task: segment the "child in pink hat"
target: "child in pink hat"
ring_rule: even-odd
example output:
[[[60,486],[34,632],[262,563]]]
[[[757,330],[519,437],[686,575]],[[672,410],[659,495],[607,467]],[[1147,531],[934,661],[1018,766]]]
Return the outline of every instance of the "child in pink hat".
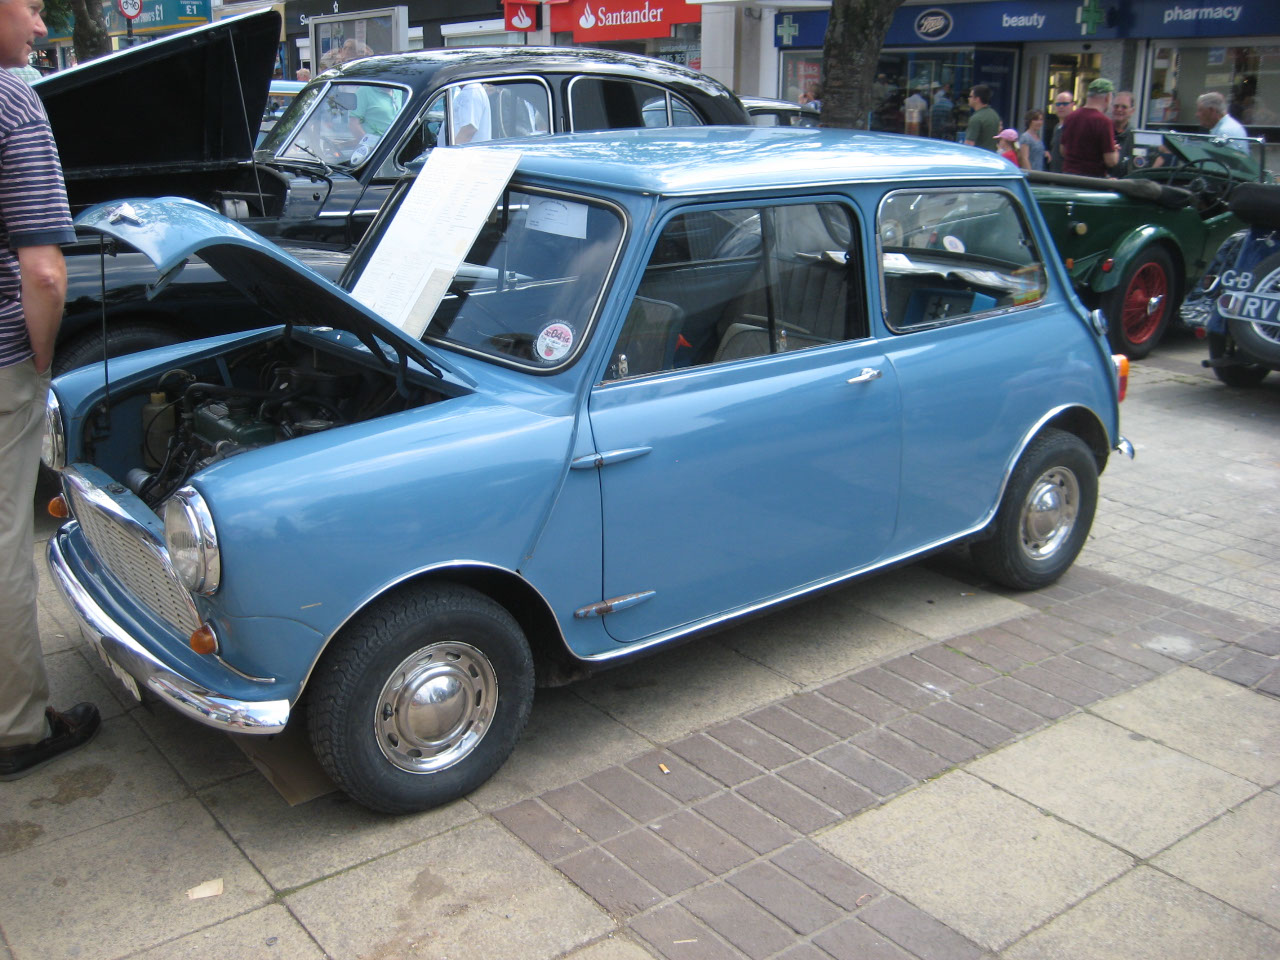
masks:
[[[997,141],[996,152],[1015,166],[1019,166],[1017,153],[1019,134],[1014,128],[1007,128],[1000,131],[995,137]]]

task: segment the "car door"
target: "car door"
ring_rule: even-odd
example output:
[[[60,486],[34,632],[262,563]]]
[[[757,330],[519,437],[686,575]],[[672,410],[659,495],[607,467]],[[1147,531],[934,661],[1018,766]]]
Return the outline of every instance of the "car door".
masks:
[[[797,592],[877,559],[892,536],[897,506],[900,404],[894,370],[868,332],[866,289],[857,218],[846,203],[830,201],[686,208],[669,219],[658,238],[601,382],[592,389],[589,407],[603,502],[605,627],[616,641],[633,642]]]

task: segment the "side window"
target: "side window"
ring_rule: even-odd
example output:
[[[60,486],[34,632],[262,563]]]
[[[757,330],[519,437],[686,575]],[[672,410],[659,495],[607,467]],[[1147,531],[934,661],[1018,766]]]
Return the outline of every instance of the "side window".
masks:
[[[627,80],[593,77],[575,77],[570,86],[570,119],[572,130],[581,131],[651,127],[701,125],[702,121],[690,105],[659,87],[650,84]]]
[[[881,204],[878,227],[881,255],[883,300],[886,323],[896,333],[948,324],[996,310],[1040,302],[1046,289],[1046,272],[1017,201],[1008,193],[999,190],[949,191],[904,191],[888,195]]]
[[[613,350],[607,379],[611,380],[820,346],[867,336],[862,261],[855,222],[848,207],[834,203],[732,208],[701,208],[678,214],[665,223]]]
[[[549,92],[542,84],[531,81],[489,82],[476,81],[453,87],[433,99],[401,144],[394,157],[396,169],[383,169],[379,175],[398,176],[407,164],[436,146],[491,139],[544,135],[551,132],[551,109]]]

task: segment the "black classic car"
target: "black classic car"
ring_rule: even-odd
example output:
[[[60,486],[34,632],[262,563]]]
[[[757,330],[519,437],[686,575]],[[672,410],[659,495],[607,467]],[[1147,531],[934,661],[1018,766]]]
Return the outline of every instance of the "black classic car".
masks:
[[[283,245],[323,275],[333,279],[408,164],[436,145],[569,131],[654,126],[748,123],[747,113],[735,95],[713,78],[663,61],[601,49],[519,47],[436,49],[365,58],[339,65],[302,89],[255,150],[281,25],[277,12],[263,11],[211,24],[64,71],[36,84],[59,142],[73,213],[91,204],[127,197],[179,195],[198,201]],[[267,322],[199,262],[193,259],[174,277],[159,278],[148,262],[129,249],[109,249],[103,271],[96,239],[69,250],[69,296],[56,365],[62,371],[102,357],[104,328],[111,355]]]

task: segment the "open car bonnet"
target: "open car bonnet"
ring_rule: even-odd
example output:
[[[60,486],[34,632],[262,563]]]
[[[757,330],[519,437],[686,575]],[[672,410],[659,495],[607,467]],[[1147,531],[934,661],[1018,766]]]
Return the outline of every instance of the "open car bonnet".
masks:
[[[269,241],[200,204],[184,198],[171,197],[108,202],[90,207],[75,218],[76,227],[117,239],[149,257],[161,275],[153,288],[156,292],[172,279],[190,257],[198,256],[247,297],[286,326],[326,326],[352,333],[377,357],[391,363],[379,341],[393,349],[401,362],[410,358],[435,375],[442,376],[442,361],[424,346]]]
[[[1200,134],[1169,133],[1164,135],[1163,142],[1182,162],[1197,164],[1212,172],[1229,173],[1245,180],[1259,180],[1261,173],[1261,148],[1259,144],[1257,155],[1246,155],[1223,140]]]
[[[281,37],[281,14],[267,10],[219,21],[127,49],[48,76],[32,85],[46,107],[68,182],[90,178],[123,177],[149,171],[214,169],[251,158]]]

